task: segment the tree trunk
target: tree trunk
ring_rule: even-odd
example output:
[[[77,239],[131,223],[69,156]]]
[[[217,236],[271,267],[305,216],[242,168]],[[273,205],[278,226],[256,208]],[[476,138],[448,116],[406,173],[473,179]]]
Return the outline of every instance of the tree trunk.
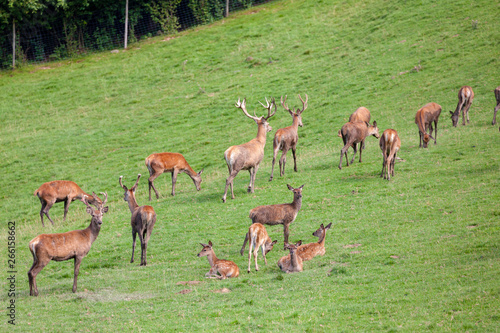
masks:
[[[229,13],[229,0],[226,0],[225,16],[226,17],[228,17]]]
[[[129,2],[130,1],[126,0],[125,17],[125,31],[124,42],[124,46],[125,50],[127,48],[128,38],[128,6]]]
[[[13,40],[12,44],[13,54],[12,52],[13,59],[12,68],[15,69],[15,61],[16,49],[15,51],[16,45],[16,34],[15,25],[15,21],[13,18]]]

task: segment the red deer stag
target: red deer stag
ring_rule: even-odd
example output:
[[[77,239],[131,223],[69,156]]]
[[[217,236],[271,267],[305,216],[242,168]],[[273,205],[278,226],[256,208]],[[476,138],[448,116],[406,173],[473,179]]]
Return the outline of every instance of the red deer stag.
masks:
[[[383,157],[383,166],[382,171],[380,177],[384,177],[384,179],[390,180],[391,175],[394,176],[394,166],[396,158],[397,153],[400,149],[401,143],[400,139],[396,131],[392,129],[386,129],[383,133],[380,139],[379,144],[382,151]]]
[[[251,270],[251,264],[252,248],[255,264],[255,268],[257,272],[259,270],[257,262],[257,259],[259,247],[261,248],[265,263],[266,266],[267,264],[266,254],[272,250],[274,245],[278,241],[272,241],[267,232],[264,226],[260,223],[253,223],[249,228],[248,232],[250,240],[249,246],[248,263],[248,274]]]
[[[134,255],[136,243],[136,235],[139,234],[139,238],[141,245],[141,262],[140,266],[147,266],[147,247],[156,219],[156,214],[152,206],[144,205],[146,206],[139,206],[135,197],[135,192],[137,188],[141,174],[138,174],[137,180],[133,187],[129,189],[121,183],[123,176],[119,176],[119,183],[125,192],[124,193],[124,201],[128,202],[129,208],[132,214],[131,219],[132,234],[133,240],[132,255],[130,263],[134,263]]]
[[[86,256],[97,237],[101,228],[103,215],[108,212],[108,206],[104,207],[107,201],[107,193],[102,193],[104,196],[104,202],[100,201],[94,193],[92,197],[95,202],[101,202],[97,205],[97,209],[93,209],[84,198],[83,202],[87,205],[87,213],[92,216],[90,224],[85,230],[76,230],[63,233],[49,234],[43,234],[39,235],[29,242],[29,248],[33,256],[33,264],[28,273],[30,290],[30,296],[38,296],[39,293],[37,288],[36,279],[37,274],[52,260],[57,261],[62,261],[74,259],[74,281],[72,291],[76,293],[77,287],[77,280],[82,259]]]
[[[279,160],[280,176],[284,176],[286,160],[286,155],[289,149],[291,148],[294,160],[294,171],[297,172],[296,155],[296,148],[298,141],[298,126],[303,127],[302,118],[301,116],[303,112],[307,107],[308,97],[306,93],[306,101],[303,101],[300,95],[298,96],[304,106],[301,110],[297,108],[296,112],[288,108],[287,104],[285,104],[287,96],[285,96],[285,101],[281,96],[281,103],[285,110],[289,112],[293,119],[292,125],[278,130],[275,134],[273,142],[273,158],[271,175],[269,181],[273,181],[274,166],[279,149],[282,151],[282,155]]]
[[[419,147],[427,148],[429,140],[433,139],[435,144],[437,143],[437,125],[438,121],[441,111],[441,107],[439,104],[430,102],[417,111],[415,118],[415,123],[417,124],[419,131]],[[433,128],[432,123],[434,121],[435,129],[435,136],[436,138],[432,137]],[[430,130],[429,135],[427,132],[428,128]]]
[[[211,240],[208,245],[206,244],[200,243],[203,247],[202,251],[196,256],[200,257],[207,256],[207,258],[211,267],[209,271],[204,275],[209,278],[213,276],[219,279],[223,279],[237,277],[239,276],[239,269],[237,265],[233,262],[228,260],[218,259],[213,250]],[[217,275],[218,272],[221,275]]]
[[[258,126],[257,137],[244,144],[230,147],[225,151],[224,155],[229,171],[229,176],[226,181],[225,189],[222,201],[226,203],[226,198],[229,185],[231,189],[231,198],[234,199],[233,184],[233,180],[240,170],[249,170],[250,176],[250,181],[247,192],[254,193],[255,179],[256,174],[264,155],[264,149],[266,141],[266,134],[272,130],[272,128],[267,121],[276,113],[276,105],[274,97],[269,104],[266,97],[266,105],[258,102],[268,110],[268,117],[263,117],[252,116],[247,112],[245,104],[246,100],[245,98],[241,103],[239,99],[235,106],[243,111],[246,116],[254,120]],[[274,105],[274,112],[271,112]]]
[[[469,123],[469,109],[473,101],[474,96],[474,92],[470,86],[464,86],[459,89],[458,95],[458,103],[455,112],[450,111],[453,127],[457,127],[459,116],[462,110],[462,116],[463,120],[462,125],[465,125],[465,114],[467,117],[467,123]]]
[[[500,108],[500,86],[499,85],[494,91],[496,99],[497,104],[495,108],[494,109],[494,115],[492,123],[492,125],[495,125],[496,123],[496,118],[497,112]]]
[[[50,222],[54,225],[54,223],[50,217],[48,212],[54,203],[64,201],[64,221],[66,218],[70,203],[75,200],[79,200],[85,202],[84,200],[97,207],[101,203],[100,199],[86,193],[73,181],[61,180],[54,181],[43,183],[34,193],[34,196],[38,197],[42,206],[40,212],[41,222],[44,227],[43,215],[46,215]]]
[[[363,122],[370,123],[371,115],[369,110],[365,107],[359,107],[355,112],[351,114],[349,118],[349,122]],[[364,139],[362,143],[362,148],[365,149],[365,144]],[[340,130],[339,132],[339,136],[342,137],[341,132]]]
[[[362,163],[362,144],[367,136],[372,135],[377,138],[379,138],[379,134],[376,121],[374,121],[372,126],[367,122],[349,122],[343,125],[340,132],[345,146],[341,149],[340,158],[339,169],[342,169],[342,163],[343,155],[345,154],[347,165],[349,167],[349,161],[347,155],[347,151],[349,147],[353,147],[354,153],[351,162],[352,165],[357,151],[357,144],[360,143],[360,155],[359,162]]]
[[[320,255],[324,255],[326,251],[324,244],[325,244],[326,232],[331,228],[332,222],[325,227],[322,223],[319,229],[316,230],[312,235],[319,238],[318,242],[309,243],[307,244],[301,245],[297,248],[297,252],[298,256],[303,260],[301,261],[306,261],[310,260],[316,256]],[[286,255],[280,259],[278,264],[280,267],[290,265],[290,255]]]
[[[249,216],[252,221],[252,224],[259,223],[269,225],[275,225],[282,224],[284,228],[284,241],[288,244],[289,230],[289,226],[295,219],[301,207],[302,199],[302,190],[304,185],[297,188],[294,188],[287,184],[289,190],[293,191],[294,198],[292,203],[271,205],[259,206],[250,210]],[[240,254],[242,255],[250,236],[247,232]]]
[[[284,247],[290,251],[290,254],[279,259],[277,266],[284,272],[287,273],[301,272],[303,269],[303,262],[302,258],[298,255],[297,251],[302,242],[300,241],[294,245],[292,244],[285,243]],[[288,262],[285,258],[289,257]]]
[[[177,179],[177,175],[182,172],[187,174],[192,179],[197,190],[199,191],[202,180],[201,175],[205,169],[202,169],[198,174],[193,170],[182,155],[178,153],[170,153],[166,152],[164,153],[158,153],[149,155],[146,159],[145,162],[150,174],[149,181],[149,199],[151,202],[151,189],[152,187],[158,200],[159,198],[159,194],[153,183],[156,178],[165,172],[171,172],[172,176],[172,190],[171,195],[175,196],[175,186]]]

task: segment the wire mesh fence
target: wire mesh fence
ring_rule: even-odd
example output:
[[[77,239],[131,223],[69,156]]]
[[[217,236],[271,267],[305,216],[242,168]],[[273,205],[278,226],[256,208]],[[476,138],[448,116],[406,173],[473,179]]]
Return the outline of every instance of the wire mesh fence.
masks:
[[[83,10],[78,10],[71,12],[51,8],[54,12],[50,17],[44,13],[12,21],[0,27],[0,54],[0,68],[10,68],[28,63],[38,63],[59,60],[93,52],[121,48],[127,44],[157,35],[170,34],[196,26],[210,23],[221,19],[232,12],[244,9],[267,2],[272,0],[178,0],[128,1],[124,0],[118,3],[108,1],[94,2]],[[127,19],[128,31],[124,28]]]

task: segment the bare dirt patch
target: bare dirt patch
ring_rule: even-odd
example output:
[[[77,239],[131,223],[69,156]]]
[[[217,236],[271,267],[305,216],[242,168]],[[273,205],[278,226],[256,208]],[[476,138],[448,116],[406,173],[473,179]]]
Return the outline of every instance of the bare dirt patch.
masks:
[[[175,294],[187,294],[193,291],[189,289],[184,289],[180,291]]]
[[[202,283],[201,281],[179,281],[181,282],[177,282],[176,285],[196,285]]]
[[[216,290],[212,291],[215,293],[227,293],[231,292],[231,290],[227,288],[224,288]]]
[[[352,244],[344,245],[343,248],[355,248],[360,246],[363,244],[356,243],[354,244]]]

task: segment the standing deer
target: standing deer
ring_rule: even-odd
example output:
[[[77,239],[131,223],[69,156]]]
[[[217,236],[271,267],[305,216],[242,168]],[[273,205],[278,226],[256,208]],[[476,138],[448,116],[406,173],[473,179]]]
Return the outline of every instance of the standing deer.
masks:
[[[492,125],[495,125],[496,123],[496,118],[497,112],[500,108],[500,86],[499,85],[494,91],[496,99],[497,104],[495,108],[494,109],[494,115],[492,123]]]
[[[343,155],[345,154],[347,165],[349,167],[349,161],[347,155],[347,151],[352,145],[354,152],[353,156],[351,162],[352,165],[357,151],[357,143],[363,143],[366,137],[372,135],[377,138],[380,138],[379,134],[377,124],[375,120],[371,126],[368,122],[363,123],[361,122],[349,122],[343,125],[340,132],[345,146],[341,149],[340,158],[339,169],[342,169],[342,163]],[[362,163],[362,144],[360,144],[360,155],[359,162]]]
[[[277,266],[284,272],[287,273],[301,272],[303,269],[303,262],[302,258],[298,255],[297,251],[302,242],[300,241],[294,245],[292,244],[285,243],[284,247],[290,251],[290,254],[279,259]],[[288,262],[285,258],[289,257]]]
[[[282,155],[279,160],[280,176],[284,176],[286,160],[286,155],[289,149],[292,149],[292,152],[294,160],[294,171],[297,172],[296,155],[296,148],[298,141],[298,126],[303,127],[301,114],[307,107],[308,97],[306,93],[306,102],[303,101],[300,95],[298,96],[304,106],[301,110],[297,108],[295,112],[289,109],[287,105],[285,104],[287,96],[285,96],[285,101],[281,96],[281,103],[285,110],[289,112],[293,119],[292,125],[278,130],[275,134],[273,142],[273,158],[271,175],[269,181],[273,181],[274,166],[279,149],[282,151]]]
[[[265,263],[266,266],[267,264],[266,254],[272,250],[274,245],[278,241],[272,241],[267,232],[264,226],[260,223],[253,223],[249,228],[248,232],[250,240],[249,246],[248,263],[248,274],[251,270],[251,264],[252,248],[255,264],[255,268],[257,272],[259,270],[257,262],[257,259],[259,247],[261,248]]]
[[[467,117],[467,123],[469,123],[469,109],[473,101],[474,96],[474,92],[470,86],[464,86],[459,89],[458,95],[458,102],[456,110],[454,112],[450,111],[453,127],[457,127],[459,115],[462,110],[462,116],[463,120],[462,125],[465,125],[465,114]]]
[[[229,185],[231,189],[231,198],[234,199],[233,184],[233,180],[240,170],[249,170],[250,176],[250,181],[247,192],[254,193],[255,179],[256,174],[264,155],[264,149],[266,141],[266,134],[272,130],[272,128],[267,121],[276,113],[276,105],[274,97],[269,104],[266,97],[267,106],[259,102],[262,106],[268,110],[268,117],[263,117],[252,116],[247,112],[245,104],[246,100],[245,98],[241,103],[239,99],[235,106],[243,111],[246,116],[254,120],[258,126],[257,137],[244,144],[230,147],[224,152],[224,156],[229,172],[229,176],[226,181],[225,190],[222,200],[225,204]],[[271,112],[274,105],[274,111],[272,114]]]
[[[365,107],[359,107],[355,112],[351,114],[349,118],[349,122],[363,122],[370,123],[371,115],[369,110]],[[365,149],[365,144],[364,139],[362,143],[362,148]],[[339,136],[342,137],[340,133],[342,132],[339,129]]]
[[[332,222],[325,227],[322,223],[319,229],[316,230],[312,235],[319,238],[318,242],[308,243],[309,244],[300,245],[297,249],[297,255],[304,261],[310,260],[316,256],[320,255],[324,255],[326,251],[324,244],[325,244],[326,232],[331,228]],[[278,266],[283,267],[289,266],[291,258],[290,255],[288,255],[281,258],[278,263]]]
[[[136,235],[139,234],[139,238],[141,245],[141,262],[140,266],[147,266],[147,246],[156,221],[156,214],[152,206],[144,205],[146,206],[139,206],[135,197],[135,192],[137,188],[141,174],[138,174],[137,180],[133,187],[129,189],[121,183],[123,176],[119,176],[119,183],[124,191],[124,201],[128,202],[129,208],[132,214],[131,219],[132,234],[133,240],[132,255],[130,263],[134,263],[134,255],[136,243]]]
[[[182,155],[178,153],[172,153],[166,152],[164,153],[158,153],[149,155],[146,159],[145,162],[150,174],[149,180],[149,199],[151,202],[151,189],[152,187],[158,200],[159,198],[159,194],[153,183],[156,178],[165,172],[171,172],[172,178],[172,190],[171,195],[175,196],[175,186],[177,179],[177,175],[181,172],[185,173],[192,179],[197,190],[199,191],[202,180],[200,175],[203,173],[204,169],[197,173],[193,170]]]
[[[301,207],[302,199],[302,190],[304,185],[297,188],[294,188],[287,184],[289,190],[293,191],[294,198],[292,203],[271,205],[259,206],[250,210],[249,216],[252,221],[252,224],[259,223],[269,225],[275,225],[282,224],[284,228],[284,239],[285,243],[288,243],[289,231],[289,226],[295,219]],[[250,236],[247,232],[240,254],[242,255]]]
[[[65,222],[70,203],[75,200],[79,200],[85,203],[85,199],[89,203],[97,207],[101,203],[100,199],[86,193],[73,181],[61,180],[54,181],[43,183],[34,193],[34,196],[38,197],[42,206],[40,212],[41,222],[44,227],[43,215],[46,215],[50,222],[54,225],[54,223],[50,217],[48,212],[54,203],[64,201],[64,217],[63,219]]]
[[[207,258],[211,267],[209,271],[204,275],[209,278],[213,276],[219,279],[223,279],[235,277],[239,277],[239,269],[237,265],[233,262],[228,260],[218,259],[213,250],[211,240],[208,245],[206,244],[200,243],[203,247],[202,251],[196,256],[200,257],[207,256]],[[217,275],[218,272],[221,275]]]
[[[430,102],[417,111],[415,118],[415,123],[417,124],[419,131],[419,147],[427,148],[428,143],[430,139],[433,139],[435,145],[437,142],[437,125],[438,121],[441,111],[441,107],[439,104]],[[436,129],[435,134],[436,138],[432,137],[433,128],[432,123],[433,121]],[[431,129],[428,135],[427,133],[427,129]]]
[[[33,264],[28,273],[30,292],[30,296],[38,296],[39,293],[37,288],[36,279],[37,274],[52,260],[57,261],[62,261],[74,259],[74,281],[72,291],[76,293],[77,287],[77,280],[82,259],[87,255],[93,243],[97,238],[101,228],[103,215],[108,212],[108,206],[104,207],[107,201],[107,193],[102,193],[104,196],[104,203],[93,193],[92,197],[95,202],[99,202],[96,209],[92,208],[84,198],[83,201],[87,207],[86,212],[92,216],[90,224],[85,230],[76,230],[63,233],[49,234],[43,234],[39,235],[29,242],[29,248],[33,257]]]
[[[380,139],[379,144],[382,151],[383,159],[383,166],[382,171],[380,177],[384,177],[384,179],[390,180],[391,175],[394,176],[394,166],[396,158],[397,153],[400,149],[401,143],[400,139],[396,131],[392,129],[386,129],[383,133]]]

